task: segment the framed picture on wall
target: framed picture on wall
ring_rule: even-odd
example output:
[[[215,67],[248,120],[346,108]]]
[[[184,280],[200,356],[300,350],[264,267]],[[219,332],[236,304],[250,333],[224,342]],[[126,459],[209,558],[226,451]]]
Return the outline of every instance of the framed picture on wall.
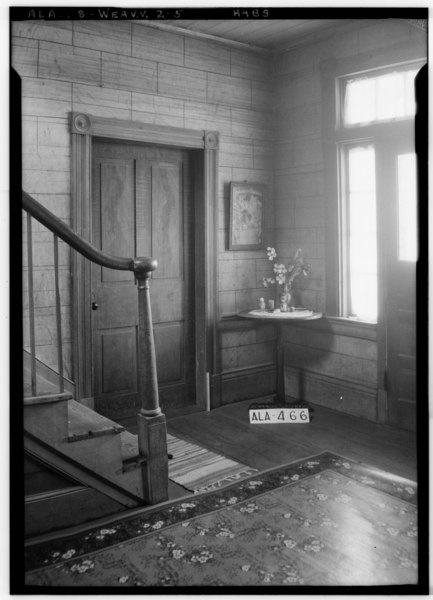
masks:
[[[265,184],[243,182],[243,183],[232,182],[230,186],[230,212],[229,235],[229,250],[252,250],[265,248],[265,238],[266,195],[267,189]]]

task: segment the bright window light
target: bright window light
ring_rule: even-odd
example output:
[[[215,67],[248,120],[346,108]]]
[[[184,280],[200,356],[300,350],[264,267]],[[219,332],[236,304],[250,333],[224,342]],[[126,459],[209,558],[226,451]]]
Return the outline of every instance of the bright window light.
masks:
[[[375,172],[375,156],[373,146],[351,147],[347,154],[348,176],[348,216],[347,223],[348,259],[350,308],[351,316],[370,321],[376,321],[377,317],[377,250]]]
[[[362,125],[379,121],[385,121],[394,119],[412,117],[415,113],[415,98],[414,79],[418,71],[416,68],[408,71],[395,71],[380,75],[368,77],[359,77],[347,80],[345,87],[344,116],[343,116],[344,124],[349,126]]]
[[[346,124],[364,123],[373,121],[375,117],[375,85],[373,79],[358,79],[347,83],[346,89],[345,110],[345,115],[344,120]]]
[[[403,154],[398,156],[398,189],[399,243],[399,259],[405,261],[415,261],[417,258],[417,191],[416,168],[416,157],[414,153]]]

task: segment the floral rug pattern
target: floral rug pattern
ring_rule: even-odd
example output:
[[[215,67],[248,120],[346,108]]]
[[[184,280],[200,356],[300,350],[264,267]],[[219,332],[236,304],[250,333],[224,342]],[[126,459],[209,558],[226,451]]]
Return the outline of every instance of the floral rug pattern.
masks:
[[[121,587],[210,586],[399,585],[417,583],[417,529],[416,484],[325,451],[318,456],[259,474],[220,490],[177,501],[101,528],[87,530],[70,538],[27,547],[26,553],[27,585],[41,591],[44,586],[117,586]]]

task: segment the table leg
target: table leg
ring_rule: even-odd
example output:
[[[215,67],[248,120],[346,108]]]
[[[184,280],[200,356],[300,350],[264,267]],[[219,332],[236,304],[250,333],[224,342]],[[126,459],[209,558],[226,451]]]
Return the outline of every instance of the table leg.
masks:
[[[285,396],[284,373],[284,350],[283,327],[277,324],[276,326],[277,334],[276,361],[277,379],[276,402],[285,404]]]

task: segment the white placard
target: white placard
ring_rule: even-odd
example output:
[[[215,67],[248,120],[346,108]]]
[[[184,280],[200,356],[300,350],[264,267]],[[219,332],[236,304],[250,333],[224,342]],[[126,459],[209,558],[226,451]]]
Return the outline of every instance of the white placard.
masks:
[[[309,408],[261,408],[259,409],[249,409],[249,418],[251,424],[260,424],[291,423],[310,423],[309,414]]]

